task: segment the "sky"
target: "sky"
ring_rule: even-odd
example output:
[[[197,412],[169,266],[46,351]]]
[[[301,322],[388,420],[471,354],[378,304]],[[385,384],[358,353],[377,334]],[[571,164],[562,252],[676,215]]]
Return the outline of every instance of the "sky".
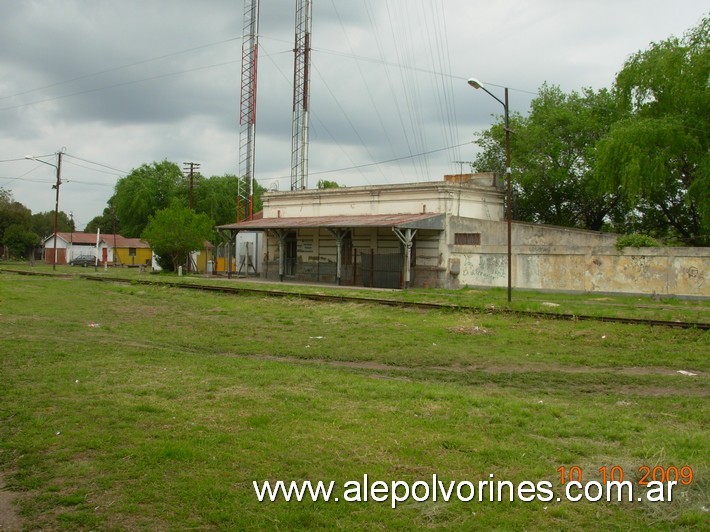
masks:
[[[707,2],[692,0],[517,0],[313,0],[308,188],[324,178],[348,186],[443,180],[443,175],[467,171],[477,152],[475,136],[488,128],[504,108],[489,95],[466,84],[474,76],[502,100],[504,87],[509,87],[511,112],[525,113],[542,83],[560,86],[565,92],[612,87],[615,75],[632,54],[695,26],[707,12]],[[117,180],[134,169],[154,161],[197,162],[204,177],[239,173],[239,107],[244,3],[238,0],[0,0],[0,185],[34,212],[54,211],[57,152],[63,151],[59,209],[72,214],[79,231],[103,210]],[[255,179],[268,189],[290,190],[295,0],[260,0]]]

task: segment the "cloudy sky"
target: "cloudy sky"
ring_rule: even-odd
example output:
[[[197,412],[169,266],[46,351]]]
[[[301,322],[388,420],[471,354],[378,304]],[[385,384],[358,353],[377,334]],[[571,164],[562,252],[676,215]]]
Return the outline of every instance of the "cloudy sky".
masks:
[[[470,161],[475,157],[474,134],[486,129],[503,108],[489,96],[466,85],[467,78],[477,77],[502,98],[504,86],[510,87],[510,110],[525,113],[532,97],[544,81],[568,91],[609,86],[629,55],[671,35],[680,36],[707,12],[707,2],[698,0],[495,0],[313,0],[309,187],[326,178],[348,186],[438,180],[445,174],[459,172],[462,166],[454,161]],[[204,176],[238,173],[238,114],[244,2],[231,0],[0,0],[0,184],[34,212],[53,210],[55,168],[23,157],[49,155],[42,160],[55,164],[57,151],[64,148],[60,209],[73,213],[79,229],[102,211],[117,179],[143,164],[166,159],[176,163],[199,162]],[[261,0],[255,178],[265,187],[289,190],[295,0]]]

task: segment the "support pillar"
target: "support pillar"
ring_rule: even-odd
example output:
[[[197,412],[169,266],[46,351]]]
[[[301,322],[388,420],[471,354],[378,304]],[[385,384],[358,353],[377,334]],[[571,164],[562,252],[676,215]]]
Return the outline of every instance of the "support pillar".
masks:
[[[334,237],[336,241],[336,284],[339,285],[341,284],[342,258],[342,248],[344,239],[347,234],[347,231],[342,229],[329,229],[328,230]]]
[[[413,239],[416,234],[417,230],[408,228],[403,231],[398,228],[393,228],[393,231],[404,246],[404,270],[405,288],[409,288],[411,279],[411,269],[410,265],[411,261],[411,252],[413,245]]]
[[[279,238],[279,266],[278,270],[279,274],[279,281],[283,283],[285,268],[285,247],[286,243],[287,231],[281,229],[277,229],[272,231]]]

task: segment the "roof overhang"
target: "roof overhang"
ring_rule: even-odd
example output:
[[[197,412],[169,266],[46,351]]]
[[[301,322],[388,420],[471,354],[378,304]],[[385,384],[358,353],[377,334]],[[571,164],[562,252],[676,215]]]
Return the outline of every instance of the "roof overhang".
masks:
[[[443,231],[445,224],[445,214],[429,213],[427,214],[397,214],[375,215],[333,216],[265,218],[217,226],[217,230],[240,231],[250,230],[255,231],[283,229],[316,228],[347,229],[372,227],[371,228],[385,227],[411,229],[426,229]]]

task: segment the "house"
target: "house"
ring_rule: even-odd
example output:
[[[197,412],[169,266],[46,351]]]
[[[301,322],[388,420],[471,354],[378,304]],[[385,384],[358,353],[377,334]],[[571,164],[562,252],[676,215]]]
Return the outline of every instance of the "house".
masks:
[[[103,237],[108,246],[101,258],[102,262],[107,261],[117,266],[152,266],[153,254],[149,244],[145,241],[137,238],[127,238],[120,235],[108,234]]]
[[[102,250],[105,244],[100,237],[97,245],[97,235],[94,233],[72,232],[58,232],[56,242],[56,251],[57,257],[56,264],[65,264],[82,255],[101,256]],[[55,250],[54,233],[43,240],[44,261],[49,264],[54,264],[54,248]]]
[[[508,227],[504,215],[504,197],[493,174],[446,175],[444,181],[317,190],[312,189],[264,193],[262,218],[219,226],[219,230],[230,234],[232,243],[239,232],[263,232],[265,239],[258,274],[265,279],[319,282],[391,288],[428,287],[456,288],[466,286],[507,286]],[[710,274],[710,251],[706,248],[640,248],[618,251],[615,246],[618,235],[514,221],[511,225],[511,285],[520,288],[581,291],[648,293],[710,296],[710,285],[703,280],[706,273]]]
[[[100,264],[135,266],[144,265],[151,265],[153,255],[149,244],[142,240],[134,238],[128,238],[115,234],[102,234],[78,232],[58,232],[56,245],[57,253],[57,264],[66,264],[75,258],[84,255],[98,256]],[[54,236],[51,235],[43,240],[45,262],[50,264],[54,263]]]

